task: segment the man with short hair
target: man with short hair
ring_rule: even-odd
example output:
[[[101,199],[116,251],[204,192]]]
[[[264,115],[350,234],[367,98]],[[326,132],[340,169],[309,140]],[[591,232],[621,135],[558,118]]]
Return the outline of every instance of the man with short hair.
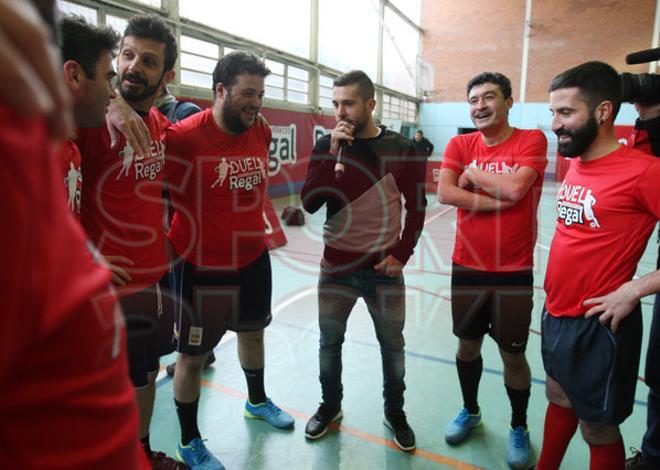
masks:
[[[305,437],[316,440],[325,434],[331,422],[342,417],[341,403],[343,394],[341,378],[342,362],[341,351],[348,318],[358,298],[363,298],[371,315],[381,349],[385,423],[394,433],[394,441],[401,450],[410,451],[415,448],[415,436],[407,421],[404,410],[405,364],[403,329],[405,321],[405,289],[402,270],[412,254],[423,227],[426,204],[424,186],[427,158],[416,156],[411,142],[399,134],[375,124],[372,114],[376,104],[373,83],[363,71],[351,71],[336,78],[333,84],[332,99],[337,123],[332,133],[318,140],[313,150],[301,196],[305,210],[313,214],[325,205],[327,214],[324,226],[324,247],[318,291],[320,339],[319,362],[323,401],[315,414],[307,423]],[[402,195],[405,201],[405,224],[401,232]]]
[[[415,133],[413,143],[416,153],[421,156],[430,157],[432,154],[434,147],[432,143],[428,139],[424,137],[424,132],[418,129]]]
[[[59,21],[61,49],[64,77],[73,98],[75,122],[78,128],[94,128],[104,126],[106,109],[110,99],[116,97],[112,82],[116,74],[112,61],[115,57],[120,36],[110,27],[98,27],[90,24],[80,17],[65,16]]]
[[[509,79],[502,74],[486,72],[471,79],[466,87],[471,119],[478,132],[456,136],[450,140],[444,154],[438,189],[439,202],[458,207],[456,241],[452,260],[451,299],[453,332],[459,339],[456,363],[464,404],[458,415],[446,426],[445,439],[451,446],[461,443],[473,429],[481,424],[481,413],[477,398],[483,366],[481,351],[484,335],[488,333],[497,342],[504,367],[504,383],[512,408],[507,461],[513,468],[526,468],[531,454],[526,416],[531,384],[531,374],[525,355],[533,304],[533,254],[537,232],[537,209],[542,189],[547,147],[546,138],[540,130],[523,130],[512,127],[507,120],[513,101]]]
[[[83,18],[64,16],[59,24],[64,79],[73,97],[75,123],[77,128],[101,127],[105,121],[106,108],[110,99],[116,96],[112,82],[116,74],[112,63],[120,36],[111,28],[94,26],[87,23]],[[69,209],[79,217],[82,185],[82,177],[80,169],[81,158],[79,150],[74,141],[64,143],[61,153],[65,187],[67,192]]]
[[[245,417],[265,420],[276,428],[293,429],[294,419],[274,404],[264,391],[264,330],[271,322],[272,275],[269,254],[266,244],[263,208],[268,176],[267,166],[271,136],[270,127],[258,125],[265,88],[265,78],[270,72],[263,61],[253,54],[236,51],[228,54],[219,60],[213,73],[213,106],[173,126],[167,131],[168,179],[175,212],[168,235],[175,251],[183,259],[176,270],[177,286],[183,299],[177,322],[178,355],[174,377],[174,393],[182,434],[176,453],[192,468],[219,469],[223,465],[205,448],[197,422],[202,368],[209,352],[217,345],[228,329],[236,332],[239,359],[247,380],[248,396],[244,409]],[[182,158],[180,169],[174,156]]]
[[[545,419],[543,445],[537,469],[558,469],[579,422],[582,434],[590,449],[590,469],[624,469],[625,452],[619,426],[633,411],[641,346],[642,324],[640,298],[660,290],[660,270],[632,280],[639,260],[660,215],[660,161],[649,155],[619,144],[614,131],[614,121],[621,103],[620,75],[610,66],[601,62],[587,62],[555,76],[550,85],[550,109],[553,115],[552,129],[558,137],[558,151],[563,156],[576,159],[568,171],[557,195],[557,226],[550,250],[545,282],[546,300],[542,320],[542,355],[547,376],[546,391],[549,403]]]
[[[118,93],[141,117],[149,130],[150,146],[148,155],[142,155],[121,136],[117,146],[112,147],[111,136],[105,127],[79,130],[78,142],[82,156],[83,187],[82,192],[81,221],[89,236],[109,262],[125,316],[128,333],[129,372],[134,386],[140,415],[140,441],[154,468],[184,468],[161,452],[151,451],[149,431],[155,397],[155,381],[158,371],[160,353],[170,351],[159,351],[159,318],[174,318],[166,311],[174,309],[174,296],[170,291],[166,276],[169,267],[162,218],[162,194],[165,157],[165,129],[170,123],[152,106],[161,87],[173,80],[177,49],[176,38],[168,25],[158,15],[138,15],[130,19],[121,42],[118,60]]]

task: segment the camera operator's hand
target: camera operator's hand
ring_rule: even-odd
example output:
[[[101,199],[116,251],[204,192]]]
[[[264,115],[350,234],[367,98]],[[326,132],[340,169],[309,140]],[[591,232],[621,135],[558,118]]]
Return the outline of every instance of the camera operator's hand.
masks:
[[[644,121],[656,118],[656,117],[660,116],[660,103],[657,103],[649,105],[638,103],[634,103],[635,108],[639,115],[640,120]]]

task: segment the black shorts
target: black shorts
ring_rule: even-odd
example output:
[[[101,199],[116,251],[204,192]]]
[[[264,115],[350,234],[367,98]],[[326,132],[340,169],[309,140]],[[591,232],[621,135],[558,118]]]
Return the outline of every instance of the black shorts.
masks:
[[[633,312],[620,323],[617,333],[612,333],[610,329],[599,322],[597,317],[553,317],[543,308],[542,329],[542,353],[545,371],[551,377],[558,382],[568,397],[577,416],[583,421],[619,425],[632,413],[634,403],[640,357],[642,330],[641,306],[639,304]]]
[[[227,330],[238,331],[255,331],[264,329],[272,320],[271,309],[272,285],[269,251],[265,249],[258,259],[245,267],[235,270],[218,270],[199,267],[185,261],[175,269],[175,281],[181,297],[177,319],[178,351],[192,355],[199,355],[211,351],[218,343]]]
[[[451,297],[453,328],[453,333],[461,339],[470,340],[478,339],[488,333],[498,344],[501,349],[511,353],[520,353],[525,351],[529,334],[533,304],[533,275],[531,270],[512,272],[492,272],[480,271],[453,264],[451,283]]]
[[[170,283],[169,274],[166,274],[158,283],[151,287],[137,291],[129,289],[118,289],[119,300],[125,316],[127,335],[127,344],[130,376],[134,386],[138,388],[147,385],[147,373],[152,372],[157,372],[159,368],[159,357],[175,351],[174,330],[175,311],[177,311],[174,291],[170,289]]]

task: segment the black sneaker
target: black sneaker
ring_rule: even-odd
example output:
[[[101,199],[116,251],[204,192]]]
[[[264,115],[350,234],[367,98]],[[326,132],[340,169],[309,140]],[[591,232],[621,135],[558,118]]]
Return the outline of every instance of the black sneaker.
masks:
[[[341,408],[334,408],[322,403],[318,409],[315,415],[311,417],[306,426],[305,433],[305,437],[311,439],[317,439],[321,437],[326,433],[331,422],[338,420],[342,417],[342,412]]]
[[[394,432],[394,441],[399,448],[405,451],[411,451],[415,449],[415,434],[408,424],[405,413],[402,410],[385,414],[384,424]]]
[[[206,369],[210,367],[216,360],[216,358],[213,351],[211,351],[208,355],[203,368]],[[168,376],[173,376],[175,372],[176,365],[176,361],[166,366],[166,371]]]

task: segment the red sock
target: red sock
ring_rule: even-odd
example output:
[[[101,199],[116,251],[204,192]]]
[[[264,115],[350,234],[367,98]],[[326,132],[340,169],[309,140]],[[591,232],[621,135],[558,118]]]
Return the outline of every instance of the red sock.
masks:
[[[545,417],[543,441],[541,453],[537,466],[537,470],[557,470],[562,460],[569,443],[576,431],[578,423],[578,418],[572,409],[563,407],[550,403],[548,406]]]
[[[599,445],[590,445],[590,470],[623,470],[625,465],[625,452],[623,440],[621,439],[613,444]]]

